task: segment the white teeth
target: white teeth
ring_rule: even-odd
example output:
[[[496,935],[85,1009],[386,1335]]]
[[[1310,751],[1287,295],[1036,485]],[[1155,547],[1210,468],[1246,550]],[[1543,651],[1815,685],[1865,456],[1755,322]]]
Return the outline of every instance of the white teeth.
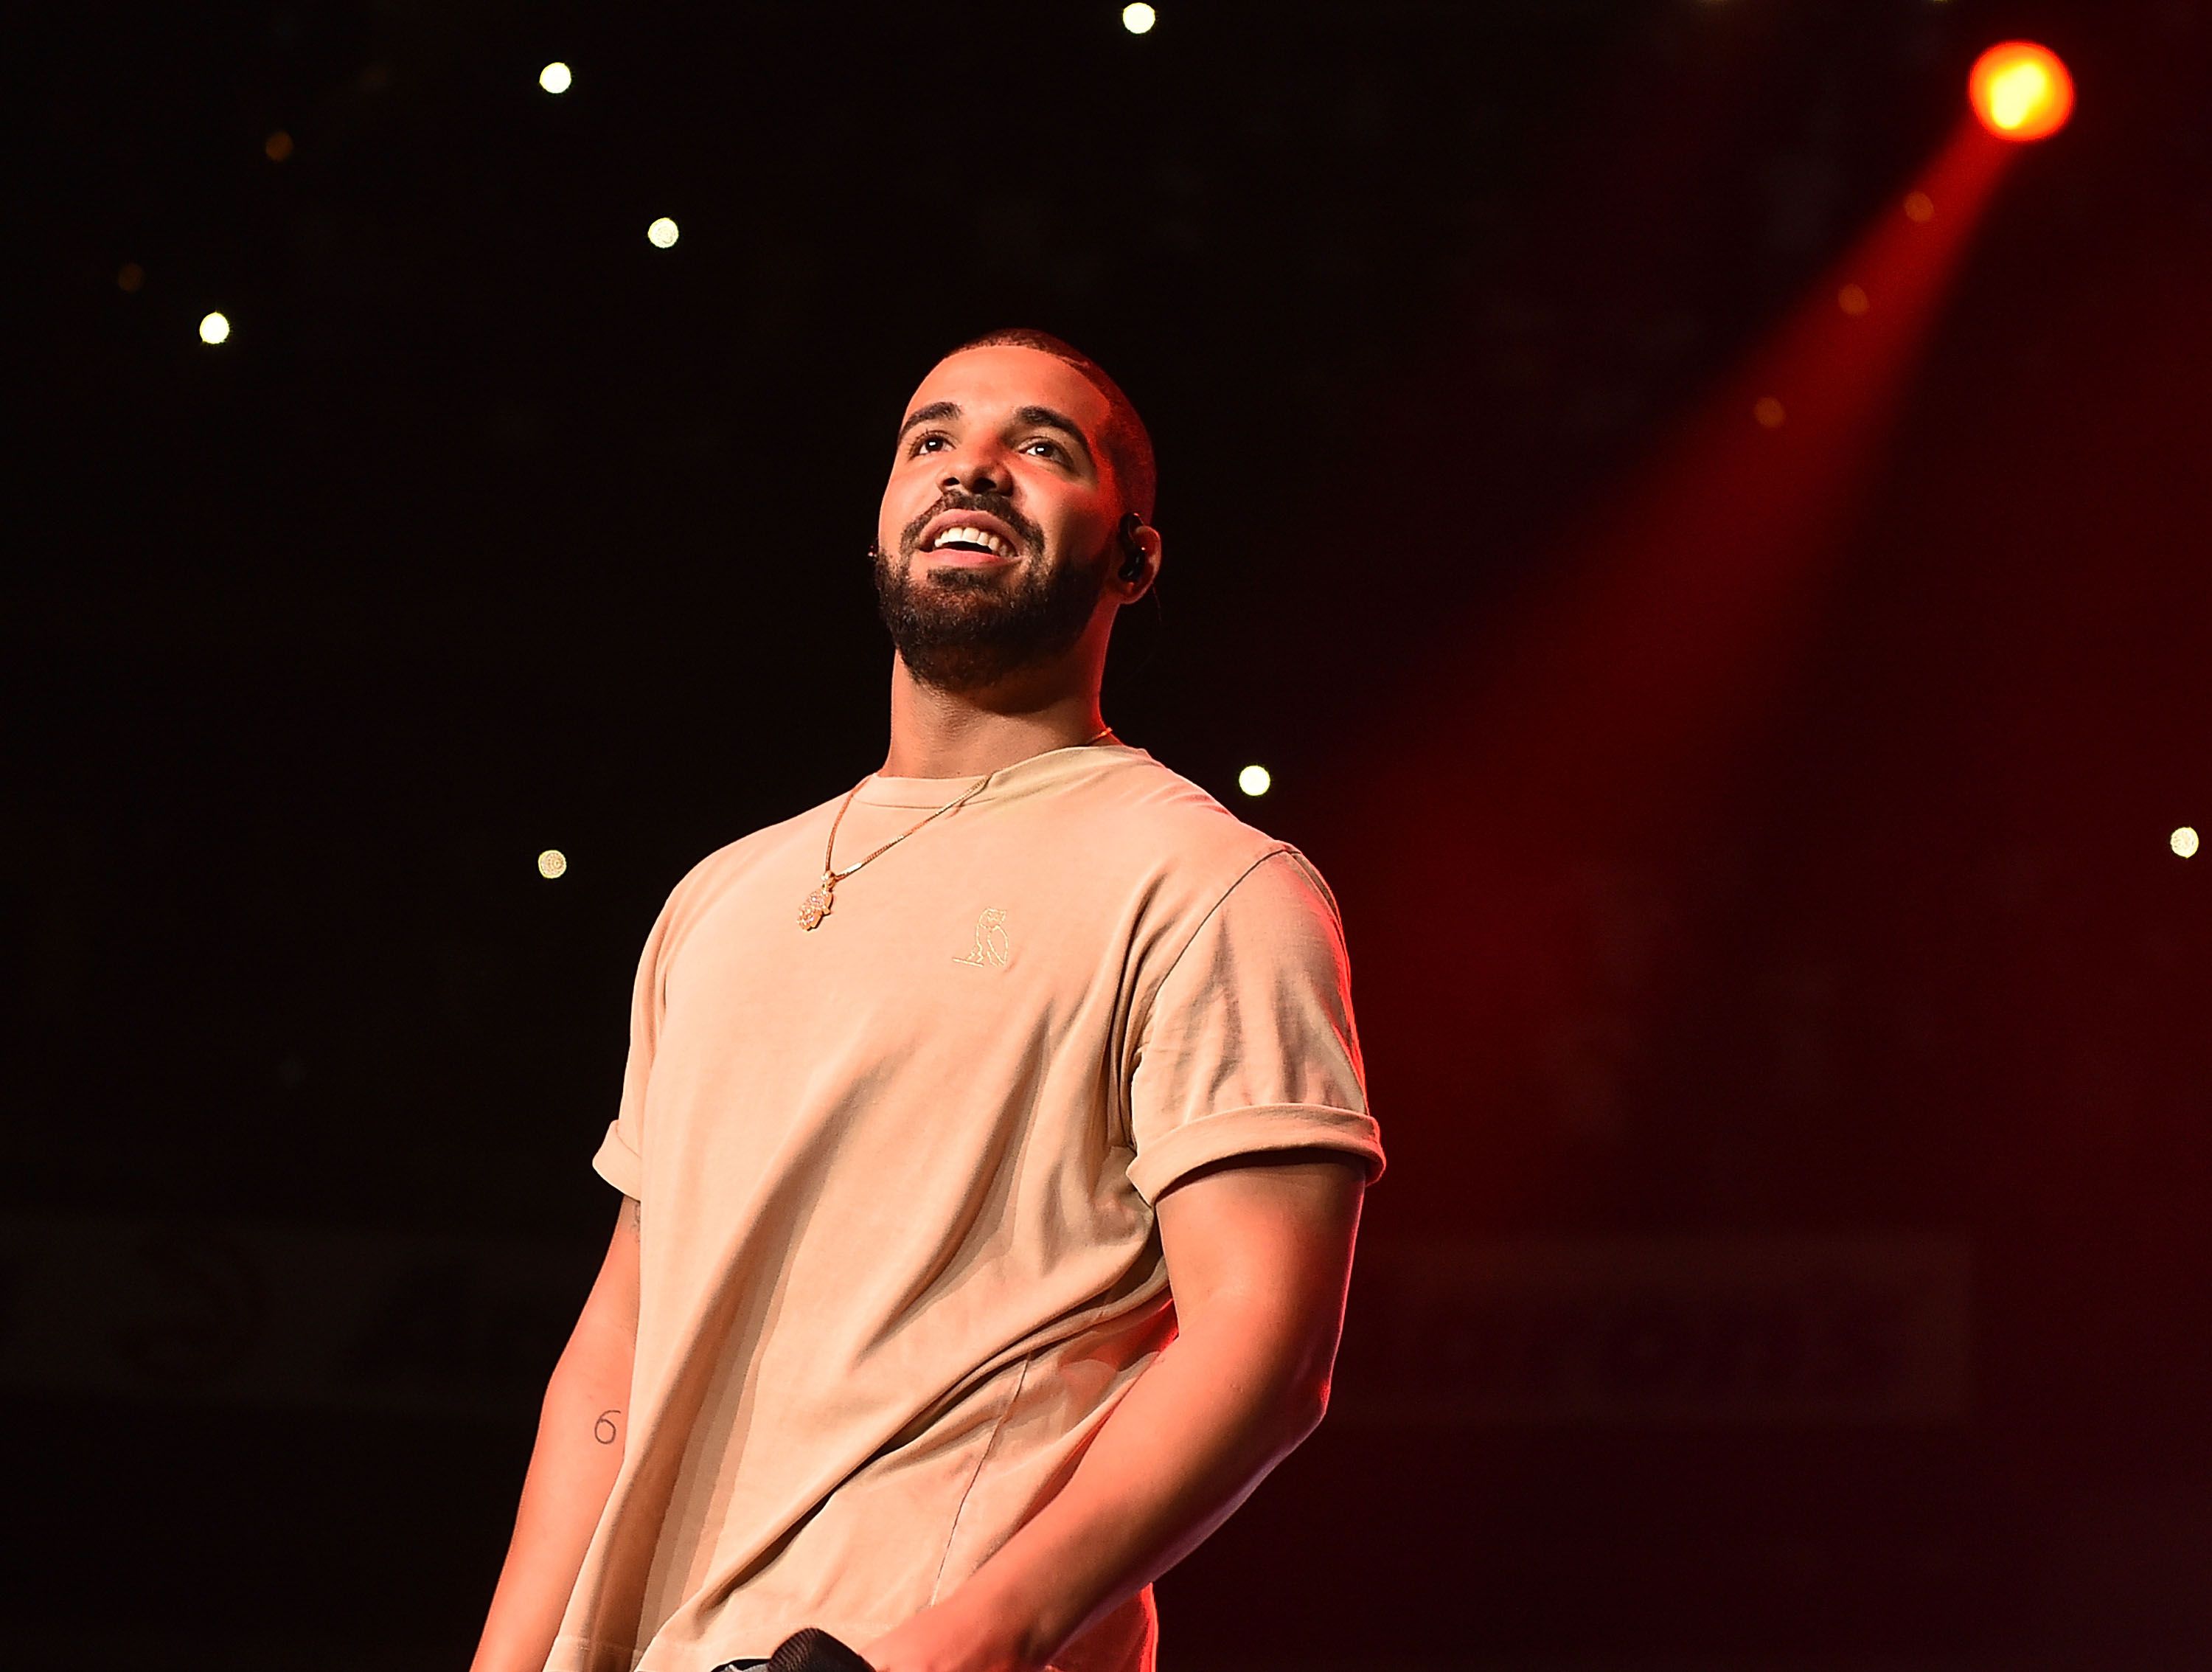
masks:
[[[933,543],[933,550],[953,542],[980,544],[1000,556],[1010,556],[1012,553],[1006,542],[987,531],[966,526],[956,526],[944,531]]]

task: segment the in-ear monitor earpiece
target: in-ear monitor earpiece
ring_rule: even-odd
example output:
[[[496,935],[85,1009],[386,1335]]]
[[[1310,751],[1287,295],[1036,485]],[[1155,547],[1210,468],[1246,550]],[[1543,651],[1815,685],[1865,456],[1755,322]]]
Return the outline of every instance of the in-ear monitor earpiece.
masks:
[[[1122,517],[1118,526],[1119,539],[1126,556],[1117,577],[1125,583],[1134,583],[1144,577],[1147,559],[1142,544],[1137,539],[1137,531],[1142,525],[1142,518],[1137,514],[1130,511]]]

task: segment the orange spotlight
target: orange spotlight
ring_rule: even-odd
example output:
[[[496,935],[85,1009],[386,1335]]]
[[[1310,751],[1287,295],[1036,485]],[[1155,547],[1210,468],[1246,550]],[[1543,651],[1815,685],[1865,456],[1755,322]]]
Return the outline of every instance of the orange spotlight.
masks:
[[[1969,100],[1978,119],[1990,132],[2002,139],[2024,142],[2043,138],[2057,131],[2069,118],[2075,97],[2071,77],[2062,61],[2046,48],[2028,41],[2010,41],[1989,48],[1974,64],[1969,77]]]

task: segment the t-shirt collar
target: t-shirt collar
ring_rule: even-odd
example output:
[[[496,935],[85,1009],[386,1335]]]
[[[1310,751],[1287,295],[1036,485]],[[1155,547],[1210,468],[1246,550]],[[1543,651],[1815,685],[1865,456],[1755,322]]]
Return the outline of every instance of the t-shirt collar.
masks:
[[[969,805],[1043,792],[1060,787],[1132,759],[1151,759],[1146,751],[1123,743],[1077,745],[1045,751],[1000,769],[982,788],[969,799]],[[877,774],[864,781],[854,800],[867,805],[896,807],[937,808],[956,799],[976,781],[979,775],[949,777],[896,776]]]

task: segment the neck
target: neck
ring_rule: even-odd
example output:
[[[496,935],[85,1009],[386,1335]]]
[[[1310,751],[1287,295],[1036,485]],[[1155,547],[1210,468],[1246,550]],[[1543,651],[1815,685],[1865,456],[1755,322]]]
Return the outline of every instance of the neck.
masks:
[[[1056,682],[1026,690],[995,690],[983,693],[951,693],[922,684],[913,678],[902,661],[896,661],[891,687],[890,747],[881,773],[890,776],[956,777],[986,775],[1044,751],[1085,744],[1103,731],[1095,681],[1062,687]]]

